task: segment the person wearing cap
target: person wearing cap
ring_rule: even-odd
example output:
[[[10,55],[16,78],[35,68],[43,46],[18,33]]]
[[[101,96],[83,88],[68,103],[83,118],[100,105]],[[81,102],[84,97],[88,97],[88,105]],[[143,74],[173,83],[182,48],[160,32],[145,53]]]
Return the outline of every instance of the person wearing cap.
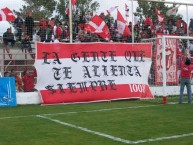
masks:
[[[7,46],[10,42],[12,46],[12,48],[15,43],[15,41],[13,33],[11,32],[11,28],[6,29],[8,30],[3,34],[3,41],[6,46]]]

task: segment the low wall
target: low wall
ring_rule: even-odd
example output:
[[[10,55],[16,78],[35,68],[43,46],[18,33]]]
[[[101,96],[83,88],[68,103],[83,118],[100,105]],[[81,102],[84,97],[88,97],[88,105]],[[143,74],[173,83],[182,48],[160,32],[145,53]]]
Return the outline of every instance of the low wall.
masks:
[[[40,96],[38,92],[18,92],[16,93],[17,103],[19,105],[35,104],[41,104],[42,101]],[[179,95],[180,93],[180,86],[167,86],[167,95]],[[151,90],[154,96],[163,96],[163,88],[161,87],[150,87]],[[186,95],[186,88],[184,92]],[[193,90],[193,85],[192,88]]]
[[[21,105],[34,104],[41,104],[42,100],[41,102],[41,98],[38,92],[17,92],[16,94],[17,104]]]

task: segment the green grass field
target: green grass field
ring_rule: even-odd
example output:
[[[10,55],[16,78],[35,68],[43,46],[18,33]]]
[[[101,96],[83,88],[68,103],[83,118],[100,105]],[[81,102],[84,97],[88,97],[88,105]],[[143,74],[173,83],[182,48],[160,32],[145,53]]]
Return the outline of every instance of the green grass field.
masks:
[[[142,101],[135,100],[125,101],[118,101],[98,103],[48,106],[33,105],[23,106],[19,106],[11,108],[0,108],[0,145],[124,145],[128,144],[151,145],[191,145],[193,141],[193,105],[185,104],[172,104],[162,105],[161,101],[144,100]]]

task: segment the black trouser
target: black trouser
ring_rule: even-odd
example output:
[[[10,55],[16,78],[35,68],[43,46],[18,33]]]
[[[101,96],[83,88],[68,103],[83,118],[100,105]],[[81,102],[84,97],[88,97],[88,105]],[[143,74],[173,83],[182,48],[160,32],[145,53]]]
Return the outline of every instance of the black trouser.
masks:
[[[7,45],[10,43],[12,44],[10,45],[14,45],[15,44],[15,40],[13,39],[4,39],[4,44]]]
[[[21,41],[22,32],[22,28],[17,27],[17,32],[16,36],[17,36],[19,41]]]
[[[31,41],[32,39],[33,41],[33,28],[29,27],[28,29],[27,27],[27,35],[29,35]]]

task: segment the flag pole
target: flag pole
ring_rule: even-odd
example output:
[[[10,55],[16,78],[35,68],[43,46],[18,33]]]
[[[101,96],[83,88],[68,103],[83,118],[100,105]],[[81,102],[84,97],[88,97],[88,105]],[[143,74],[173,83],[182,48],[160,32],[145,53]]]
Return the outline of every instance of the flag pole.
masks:
[[[132,15],[132,43],[134,43],[134,22],[133,9],[133,0],[131,1],[132,5],[131,7]]]
[[[125,11],[126,15],[125,13],[126,21],[127,26],[129,23],[128,22],[127,13],[128,15],[127,9],[129,8],[126,8],[126,3],[125,6]]]
[[[72,26],[72,2],[73,1],[69,0],[69,39],[71,44],[72,42],[73,37]]]
[[[128,22],[127,15],[125,15],[126,19],[126,22],[128,26]]]

